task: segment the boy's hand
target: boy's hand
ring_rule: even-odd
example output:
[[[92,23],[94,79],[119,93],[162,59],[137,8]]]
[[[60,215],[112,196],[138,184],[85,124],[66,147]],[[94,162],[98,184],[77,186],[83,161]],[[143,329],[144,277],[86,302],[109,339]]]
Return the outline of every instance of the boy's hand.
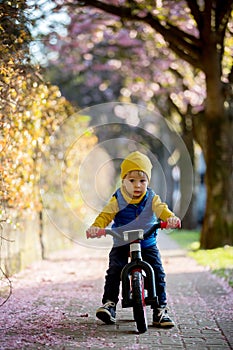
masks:
[[[91,227],[87,229],[86,234],[89,235],[90,238],[94,238],[98,237],[99,239],[99,236],[97,234],[100,229],[99,227],[91,226]]]
[[[181,221],[178,217],[174,216],[173,217],[169,217],[167,220],[167,228],[180,228],[181,226]]]

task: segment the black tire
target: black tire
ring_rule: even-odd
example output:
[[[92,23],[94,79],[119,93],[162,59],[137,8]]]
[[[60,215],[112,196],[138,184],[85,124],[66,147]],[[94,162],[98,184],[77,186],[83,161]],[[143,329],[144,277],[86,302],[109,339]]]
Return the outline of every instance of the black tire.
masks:
[[[141,272],[135,270],[132,274],[132,289],[133,307],[133,311],[134,319],[136,323],[137,327],[139,333],[143,333],[147,331],[148,327],[147,323],[146,308],[144,292],[144,280]]]

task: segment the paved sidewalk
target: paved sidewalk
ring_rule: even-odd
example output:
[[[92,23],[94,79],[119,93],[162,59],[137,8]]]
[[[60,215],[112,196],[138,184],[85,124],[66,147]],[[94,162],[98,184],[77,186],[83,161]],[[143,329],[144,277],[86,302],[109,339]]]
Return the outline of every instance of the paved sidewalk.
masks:
[[[60,252],[52,255],[49,260],[37,263],[12,278],[13,286],[13,294],[8,302],[0,308],[0,350],[27,349],[51,349],[62,350],[85,349],[116,349],[121,350],[159,349],[222,350],[233,349],[233,290],[218,278],[212,275],[204,268],[199,266],[182,251],[165,233],[161,233],[159,243],[167,276],[167,284],[170,313],[178,326],[168,330],[149,327],[149,331],[141,335],[137,334],[135,324],[132,317],[132,309],[122,309],[120,303],[117,310],[117,324],[108,326],[95,319],[95,310],[100,304],[103,288],[105,271],[108,263],[107,259],[108,249],[93,249],[77,245],[73,250]],[[148,307],[148,319],[151,324],[151,311]]]

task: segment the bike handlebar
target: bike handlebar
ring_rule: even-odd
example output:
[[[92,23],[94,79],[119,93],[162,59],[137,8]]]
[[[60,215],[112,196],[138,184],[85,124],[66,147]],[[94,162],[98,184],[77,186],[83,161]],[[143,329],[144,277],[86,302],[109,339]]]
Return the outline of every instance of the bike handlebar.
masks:
[[[113,229],[109,229],[103,228],[104,229],[99,229],[95,237],[98,238],[105,236],[108,234],[109,234],[116,238],[121,239],[122,239],[122,235],[118,232]],[[168,224],[167,222],[161,221],[156,223],[143,235],[144,239],[148,237],[157,229],[166,229]],[[93,238],[87,231],[86,233],[87,239],[89,238]],[[176,227],[180,229],[180,225]]]

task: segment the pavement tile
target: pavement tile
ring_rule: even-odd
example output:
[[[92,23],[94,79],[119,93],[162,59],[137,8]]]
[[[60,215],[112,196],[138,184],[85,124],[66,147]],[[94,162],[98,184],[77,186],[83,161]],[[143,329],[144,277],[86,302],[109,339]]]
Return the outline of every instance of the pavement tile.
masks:
[[[167,291],[171,317],[176,321],[176,327],[169,329],[160,329],[149,326],[148,332],[139,335],[136,331],[131,309],[122,309],[120,303],[117,307],[117,320],[116,325],[107,326],[95,318],[95,311],[101,301],[104,282],[104,277],[108,262],[108,250],[92,249],[82,246],[75,246],[73,250],[53,253],[48,261],[38,262],[13,278],[14,293],[8,302],[0,308],[0,350],[32,350],[36,349],[57,350],[89,349],[102,350],[108,349],[127,350],[200,350],[233,350],[233,289],[229,287],[221,280],[214,276],[205,268],[197,265],[195,261],[187,257],[185,251],[181,250],[169,236],[163,233],[160,237],[159,243],[167,277]],[[151,309],[148,307],[148,321],[151,325]]]

